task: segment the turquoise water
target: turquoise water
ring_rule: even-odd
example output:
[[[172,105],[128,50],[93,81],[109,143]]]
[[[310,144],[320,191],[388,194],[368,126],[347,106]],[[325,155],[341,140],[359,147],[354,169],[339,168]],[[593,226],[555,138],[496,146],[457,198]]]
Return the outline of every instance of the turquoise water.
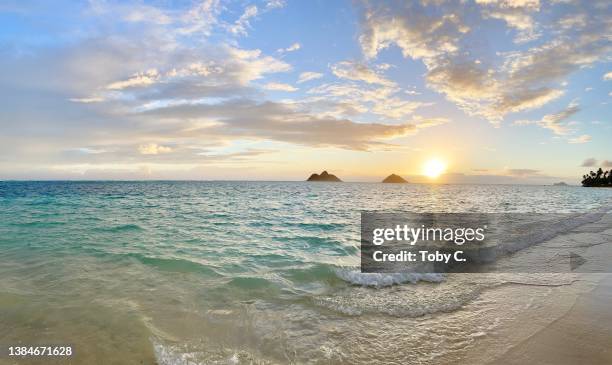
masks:
[[[404,283],[401,290],[420,291],[404,300],[412,306],[402,306],[394,299],[381,299],[386,289],[365,288],[355,284],[386,284],[407,281],[392,277],[365,277],[356,272],[359,261],[359,212],[363,210],[426,212],[582,212],[610,203],[612,189],[539,186],[388,185],[361,183],[241,182],[0,182],[0,328],[0,344],[15,341],[69,342],[79,346],[83,362],[105,357],[108,363],[169,363],[176,364],[224,362],[345,362],[355,358],[344,349],[329,347],[335,332],[325,324],[370,313],[413,318],[429,313],[448,312],[479,296],[477,291],[463,291],[450,300],[443,295],[454,283],[439,277],[423,277],[419,284]],[[365,303],[355,303],[356,295]]]

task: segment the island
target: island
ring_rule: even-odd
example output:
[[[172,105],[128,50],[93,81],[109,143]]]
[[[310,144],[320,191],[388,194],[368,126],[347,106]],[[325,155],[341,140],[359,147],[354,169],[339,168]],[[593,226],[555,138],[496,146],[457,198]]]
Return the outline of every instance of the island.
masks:
[[[332,174],[330,174],[326,171],[324,171],[320,174],[313,173],[307,180],[308,181],[321,182],[343,182],[338,177]]]
[[[382,179],[382,183],[407,183],[409,182],[400,176],[395,174],[391,174],[383,180]]]
[[[570,186],[567,183],[563,182],[557,182],[559,183],[554,183],[553,186]]]

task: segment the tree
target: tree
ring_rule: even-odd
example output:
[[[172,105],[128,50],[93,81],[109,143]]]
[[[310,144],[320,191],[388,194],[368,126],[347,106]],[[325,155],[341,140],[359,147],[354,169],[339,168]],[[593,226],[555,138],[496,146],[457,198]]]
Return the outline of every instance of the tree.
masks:
[[[604,171],[601,167],[596,172],[592,171],[582,176],[582,180],[581,182],[583,186],[588,187],[597,187],[608,186],[612,187],[612,169],[608,171]]]

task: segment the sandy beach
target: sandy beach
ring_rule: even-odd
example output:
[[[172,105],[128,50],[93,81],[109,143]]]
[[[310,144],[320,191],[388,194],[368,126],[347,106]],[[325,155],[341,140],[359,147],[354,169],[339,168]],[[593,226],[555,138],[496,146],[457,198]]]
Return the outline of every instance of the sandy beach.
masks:
[[[571,309],[564,315],[543,329],[511,348],[503,355],[491,362],[491,364],[532,364],[536,365],[587,364],[612,364],[612,312],[609,307],[612,302],[612,275],[607,275],[591,292],[581,295]]]
[[[543,328],[512,346],[502,355],[496,358],[491,364],[594,364],[612,364],[612,312],[609,307],[612,302],[612,276],[609,272],[612,255],[612,249],[609,244],[612,231],[612,214],[605,214],[601,220],[585,225],[566,235],[558,237],[554,241],[573,242],[576,247],[585,247],[581,253],[587,259],[579,271],[603,272],[599,274],[581,274],[581,282],[598,282],[593,288],[578,295],[573,305],[567,312]]]

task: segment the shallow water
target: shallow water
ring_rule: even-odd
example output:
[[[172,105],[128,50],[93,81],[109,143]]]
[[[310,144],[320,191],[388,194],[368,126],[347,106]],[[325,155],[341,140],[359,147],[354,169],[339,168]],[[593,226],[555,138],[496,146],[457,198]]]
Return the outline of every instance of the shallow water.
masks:
[[[510,212],[566,213],[594,210],[612,199],[612,189],[543,186],[391,185],[359,183],[231,182],[0,182],[0,335],[0,343],[74,343],[79,363],[197,364],[202,363],[386,363],[403,359],[408,363],[433,363],[487,334],[495,323],[519,314],[506,307],[503,317],[485,314],[499,310],[500,303],[483,300],[488,288],[502,286],[509,281],[537,282],[533,295],[543,297],[557,286],[572,283],[571,275],[467,275],[413,277],[363,276],[357,272],[360,210],[399,212]],[[404,283],[377,289],[363,284]],[[529,304],[527,298],[516,298],[516,308]],[[387,345],[379,342],[388,336]]]

